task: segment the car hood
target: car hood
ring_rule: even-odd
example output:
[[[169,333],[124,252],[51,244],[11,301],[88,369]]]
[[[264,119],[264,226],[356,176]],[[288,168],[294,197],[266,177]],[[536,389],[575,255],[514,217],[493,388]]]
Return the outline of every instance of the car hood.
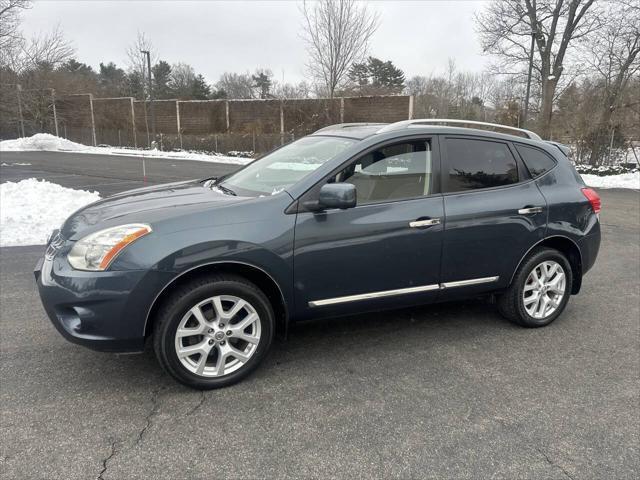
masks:
[[[75,236],[97,230],[99,226],[106,228],[117,224],[139,222],[150,222],[178,216],[188,210],[193,210],[199,207],[208,207],[220,205],[226,205],[248,200],[250,197],[240,197],[226,194],[214,187],[210,187],[208,182],[200,180],[172,183],[132,190],[111,196],[89,205],[77,211],[69,217],[62,227],[61,232],[65,238],[71,239]]]

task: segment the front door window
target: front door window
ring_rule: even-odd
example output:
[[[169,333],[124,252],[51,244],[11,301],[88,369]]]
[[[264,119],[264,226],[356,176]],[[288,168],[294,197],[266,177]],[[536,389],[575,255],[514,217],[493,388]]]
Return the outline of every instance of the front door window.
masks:
[[[334,181],[354,184],[357,191],[358,205],[399,200],[426,196],[431,193],[432,154],[429,142],[422,140],[402,143],[386,146],[366,154],[351,164],[336,176]]]

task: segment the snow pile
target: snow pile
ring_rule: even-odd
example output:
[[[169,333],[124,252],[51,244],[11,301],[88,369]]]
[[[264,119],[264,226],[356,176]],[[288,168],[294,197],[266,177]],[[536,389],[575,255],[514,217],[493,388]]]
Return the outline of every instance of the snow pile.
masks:
[[[600,176],[615,175],[640,171],[637,165],[629,164],[606,165],[594,166],[586,164],[577,164],[575,167],[579,174],[591,174]]]
[[[615,175],[602,176],[591,174],[581,174],[582,177],[587,186],[598,188],[624,188],[640,190],[640,172],[636,171],[637,172],[626,173]]]
[[[118,155],[179,160],[188,160],[241,165],[245,165],[254,159],[237,156],[212,155],[204,153],[179,151],[175,152],[168,152],[157,150],[144,150],[112,147],[108,146],[92,147],[77,143],[46,133],[40,133],[29,137],[0,141],[0,152],[17,151],[68,151],[80,153],[110,155]]]
[[[231,156],[215,155],[203,153],[182,151],[175,151],[171,152],[156,150],[139,150],[124,148],[102,147],[91,147],[91,151],[86,153],[95,153],[112,155],[137,156],[148,158],[153,158],[179,160],[187,160],[200,161],[214,163],[220,163],[240,165],[244,165],[252,161],[254,158],[235,157]]]
[[[67,188],[45,181],[38,181],[35,177],[17,182],[8,182],[0,184],[0,246],[32,245],[45,244],[48,237],[53,230],[59,228],[67,217],[80,208],[100,199],[99,193]]]
[[[252,151],[240,151],[232,150],[234,151],[229,151],[227,152],[227,156],[234,157],[245,157],[250,158],[254,157],[254,152]]]
[[[82,151],[90,147],[88,147],[50,134],[41,133],[28,137],[20,138],[13,140],[5,140],[0,142],[0,151]]]

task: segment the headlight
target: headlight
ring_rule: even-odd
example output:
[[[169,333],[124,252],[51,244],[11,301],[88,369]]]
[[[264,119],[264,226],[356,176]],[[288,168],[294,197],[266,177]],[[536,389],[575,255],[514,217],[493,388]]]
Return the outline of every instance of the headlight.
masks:
[[[120,251],[137,239],[153,231],[150,226],[145,224],[128,224],[102,230],[91,234],[78,241],[72,248],[67,257],[70,264],[76,269],[94,271],[101,271],[105,270]]]

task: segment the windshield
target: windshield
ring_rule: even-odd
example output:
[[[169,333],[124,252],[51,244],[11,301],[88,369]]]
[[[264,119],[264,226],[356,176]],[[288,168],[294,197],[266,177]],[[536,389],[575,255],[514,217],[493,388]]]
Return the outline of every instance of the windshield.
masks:
[[[297,182],[356,142],[354,139],[334,137],[311,136],[302,138],[275,151],[252,163],[243,169],[224,179],[219,185],[240,195],[272,195],[280,192]]]

